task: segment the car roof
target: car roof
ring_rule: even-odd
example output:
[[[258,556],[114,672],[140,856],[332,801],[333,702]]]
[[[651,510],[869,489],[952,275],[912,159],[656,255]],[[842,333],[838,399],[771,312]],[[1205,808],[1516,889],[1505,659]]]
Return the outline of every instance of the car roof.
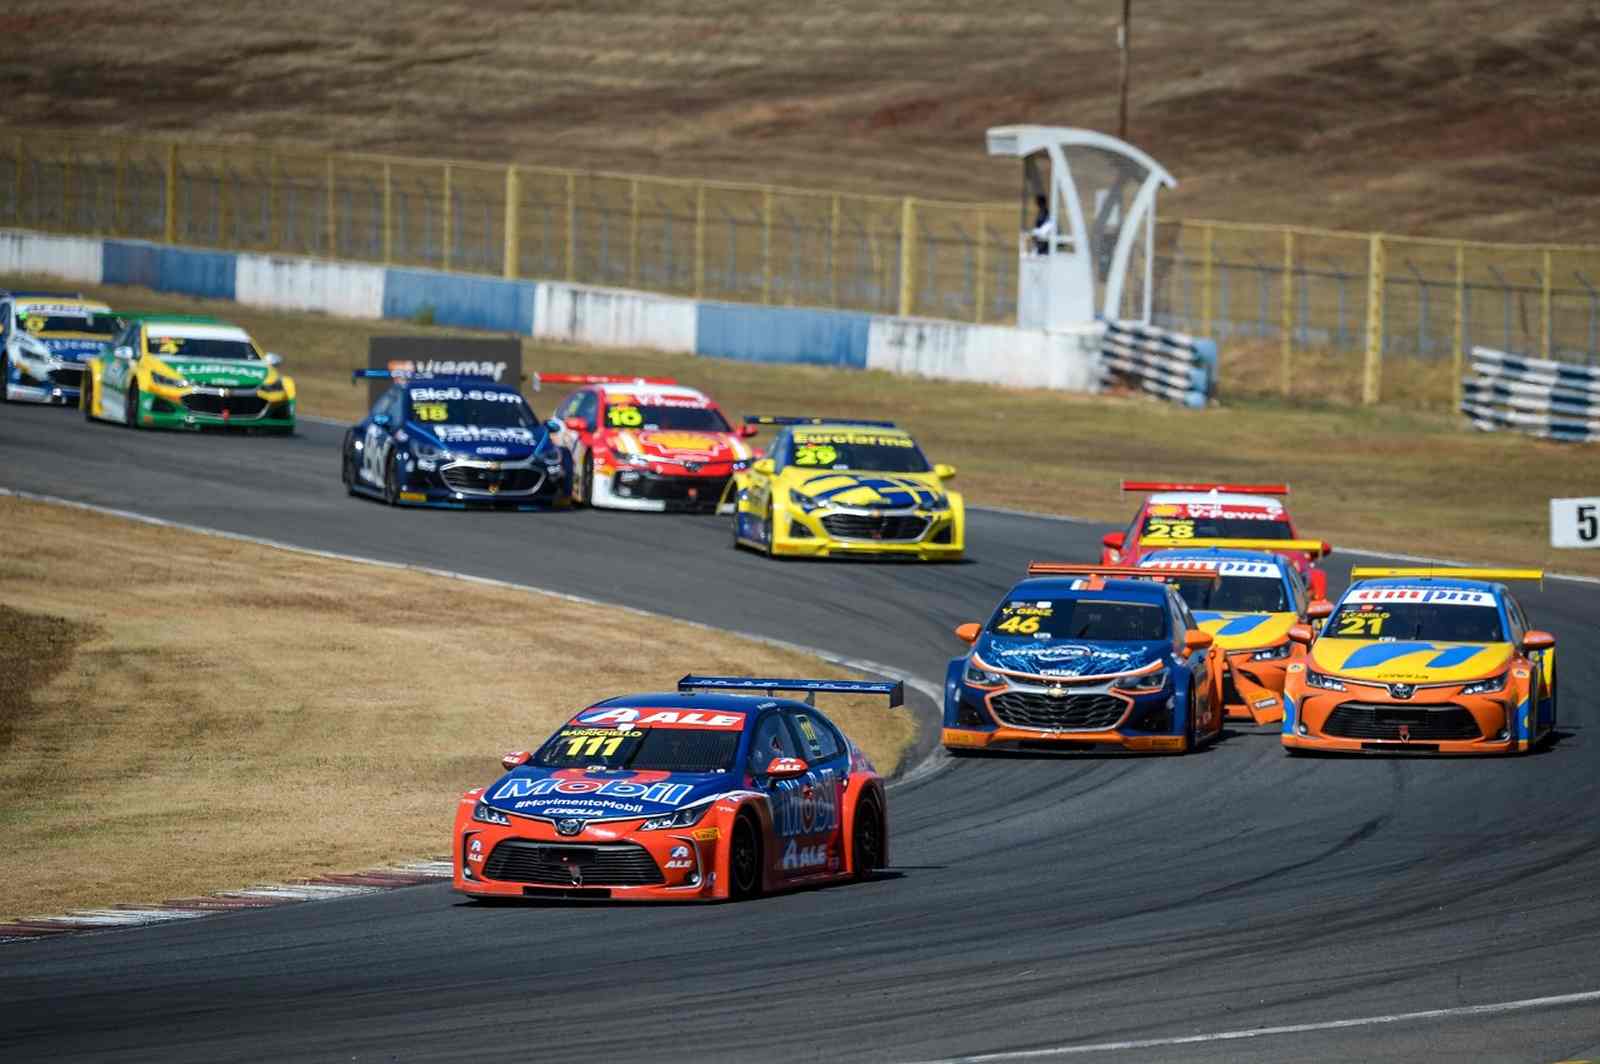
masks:
[[[1092,589],[1077,586],[1086,578],[1054,576],[1025,579],[1014,586],[1007,594],[1006,599],[1029,598],[1067,598],[1092,597],[1100,601],[1122,599],[1130,602],[1151,603],[1165,603],[1169,593],[1167,583],[1152,580],[1108,578],[1103,581],[1103,586]]]
[[[81,293],[72,291],[30,290],[6,290],[0,289],[0,298],[22,299],[29,298],[45,298],[69,300],[79,300],[83,298]]]
[[[823,432],[836,432],[853,431],[882,436],[898,436],[910,438],[911,434],[907,430],[897,427],[869,424],[847,421],[831,421],[819,423],[787,426],[787,431],[812,433]]]
[[[83,297],[77,294],[65,293],[28,292],[28,293],[11,293],[14,302],[20,305],[39,304],[87,309],[99,313],[110,313],[110,307],[101,301]]]
[[[696,389],[680,385],[653,384],[646,382],[627,382],[590,385],[606,396],[659,396],[664,398],[697,401],[710,404],[712,401],[703,393]]]
[[[188,321],[171,321],[158,318],[144,319],[146,333],[150,338],[203,339],[251,342],[248,333],[240,327],[222,323],[208,323]]]
[[[1141,565],[1157,560],[1172,561],[1198,560],[1203,561],[1231,561],[1267,563],[1281,569],[1289,567],[1289,562],[1280,554],[1271,551],[1213,547],[1175,547],[1154,549],[1140,558]]]
[[[1160,492],[1149,495],[1148,504],[1197,505],[1211,504],[1232,507],[1283,511],[1286,507],[1277,499],[1263,495],[1223,492]]]
[[[815,713],[815,708],[799,700],[780,697],[770,697],[765,694],[748,695],[720,692],[686,693],[673,691],[622,695],[594,703],[590,708],[695,709],[706,711],[736,712],[753,715],[759,710],[770,708],[794,709]]]
[[[1384,577],[1357,580],[1346,589],[1345,596],[1357,589],[1391,588],[1412,589],[1417,588],[1487,592],[1499,598],[1507,594],[1508,590],[1504,584],[1492,581],[1452,577]]]

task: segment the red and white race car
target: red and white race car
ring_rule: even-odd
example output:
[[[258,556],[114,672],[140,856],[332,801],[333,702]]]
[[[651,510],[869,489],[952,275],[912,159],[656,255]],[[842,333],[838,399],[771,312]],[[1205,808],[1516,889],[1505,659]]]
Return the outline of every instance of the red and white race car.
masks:
[[[757,432],[756,426],[731,426],[715,402],[697,390],[679,385],[674,379],[580,374],[533,374],[534,390],[553,383],[581,384],[554,412],[562,427],[556,441],[573,457],[573,501],[599,507],[643,511],[716,511],[730,477],[761,455],[747,440]]]
[[[1151,492],[1125,532],[1110,532],[1103,537],[1101,564],[1135,566],[1152,550],[1189,547],[1268,549],[1289,561],[1307,584],[1313,599],[1326,598],[1327,576],[1314,562],[1333,552],[1328,542],[1300,539],[1287,511],[1278,498],[1289,495],[1288,484],[1238,484],[1122,481],[1123,492]],[[1268,548],[1264,540],[1283,541]]]

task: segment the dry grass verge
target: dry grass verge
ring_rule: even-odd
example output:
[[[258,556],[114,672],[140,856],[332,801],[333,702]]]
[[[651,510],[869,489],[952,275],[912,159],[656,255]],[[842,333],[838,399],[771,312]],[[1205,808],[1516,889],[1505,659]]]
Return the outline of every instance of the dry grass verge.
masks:
[[[0,498],[0,654],[0,836],[0,920],[116,902],[146,902],[310,874],[351,870],[444,851],[456,794],[495,777],[500,753],[541,740],[566,713],[619,692],[668,688],[684,671],[847,676],[807,656],[664,619],[643,625],[555,598],[319,558],[13,498]],[[893,769],[916,732],[908,710],[885,712],[880,701],[832,700],[827,709],[885,772]]]
[[[602,350],[524,340],[523,357],[527,370],[670,374],[717,397],[733,416],[756,412],[895,418],[916,432],[933,459],[961,467],[957,485],[972,503],[1125,522],[1134,504],[1116,490],[1121,477],[1292,482],[1292,508],[1304,532],[1338,543],[1600,575],[1597,552],[1549,550],[1547,520],[1549,497],[1593,495],[1600,473],[1598,449],[1474,431],[1459,416],[1388,405],[1370,409],[1320,400],[1319,384],[1338,372],[1359,374],[1359,364],[1297,356],[1293,369],[1302,401],[1290,405],[1267,398],[1279,383],[1277,354],[1260,345],[1224,351],[1225,383],[1236,386],[1224,407],[1196,412],[1153,401],[968,385],[807,366],[765,365],[635,350]],[[113,304],[207,312],[237,321],[288,360],[286,368],[299,379],[302,411],[353,420],[365,413],[365,389],[351,386],[348,370],[363,364],[370,335],[469,335],[458,330],[277,313],[126,288],[95,290]],[[534,396],[537,411],[548,415],[563,393]],[[0,284],[50,286],[44,278],[0,278]],[[1389,394],[1404,395],[1414,381],[1385,384]],[[981,555],[981,538],[969,546]]]

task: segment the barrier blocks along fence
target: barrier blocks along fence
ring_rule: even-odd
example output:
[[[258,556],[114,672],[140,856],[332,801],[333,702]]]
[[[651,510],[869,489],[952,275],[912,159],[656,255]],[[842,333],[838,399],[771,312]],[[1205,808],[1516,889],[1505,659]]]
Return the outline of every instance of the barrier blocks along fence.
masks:
[[[1203,408],[1216,391],[1218,355],[1214,341],[1133,322],[1107,322],[1101,352],[1103,383],[1131,386],[1172,401],[1196,408]]]
[[[1600,439],[1600,367],[1529,358],[1482,347],[1473,347],[1471,361],[1475,376],[1463,379],[1461,410],[1477,428],[1487,431],[1510,429],[1543,438],[1566,442],[1591,442]]]

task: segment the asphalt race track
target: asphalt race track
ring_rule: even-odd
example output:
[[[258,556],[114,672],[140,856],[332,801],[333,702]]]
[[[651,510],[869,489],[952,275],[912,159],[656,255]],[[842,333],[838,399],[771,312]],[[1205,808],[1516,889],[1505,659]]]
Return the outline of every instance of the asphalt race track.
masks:
[[[1592,585],[1555,581],[1521,595],[1535,623],[1559,638],[1562,736],[1550,750],[1517,760],[1286,759],[1272,733],[1244,732],[1197,756],[964,759],[891,791],[892,875],[877,881],[714,907],[486,906],[466,903],[441,885],[141,929],[0,945],[0,1059],[141,1061],[515,1059],[778,1060],[918,1060],[1286,1027],[1313,1028],[1257,1037],[1071,1053],[1086,1060],[1558,1060],[1600,1052],[1600,1004],[1594,998],[1533,1008],[1317,1029],[1328,1022],[1600,991],[1600,775],[1594,748],[1599,648]],[[970,564],[940,567],[770,562],[731,549],[727,519],[583,512],[549,515],[400,512],[346,496],[337,477],[340,429],[308,423],[295,439],[201,438],[89,426],[69,410],[0,408],[0,484],[325,549],[462,570],[615,601],[883,662],[939,684],[956,622],[980,618],[1032,558],[1094,559],[1101,527],[986,513],[970,515]],[[484,749],[484,781],[496,775],[499,750]],[[442,829],[456,795],[439,794]],[[1334,556],[1336,587],[1351,559]]]

